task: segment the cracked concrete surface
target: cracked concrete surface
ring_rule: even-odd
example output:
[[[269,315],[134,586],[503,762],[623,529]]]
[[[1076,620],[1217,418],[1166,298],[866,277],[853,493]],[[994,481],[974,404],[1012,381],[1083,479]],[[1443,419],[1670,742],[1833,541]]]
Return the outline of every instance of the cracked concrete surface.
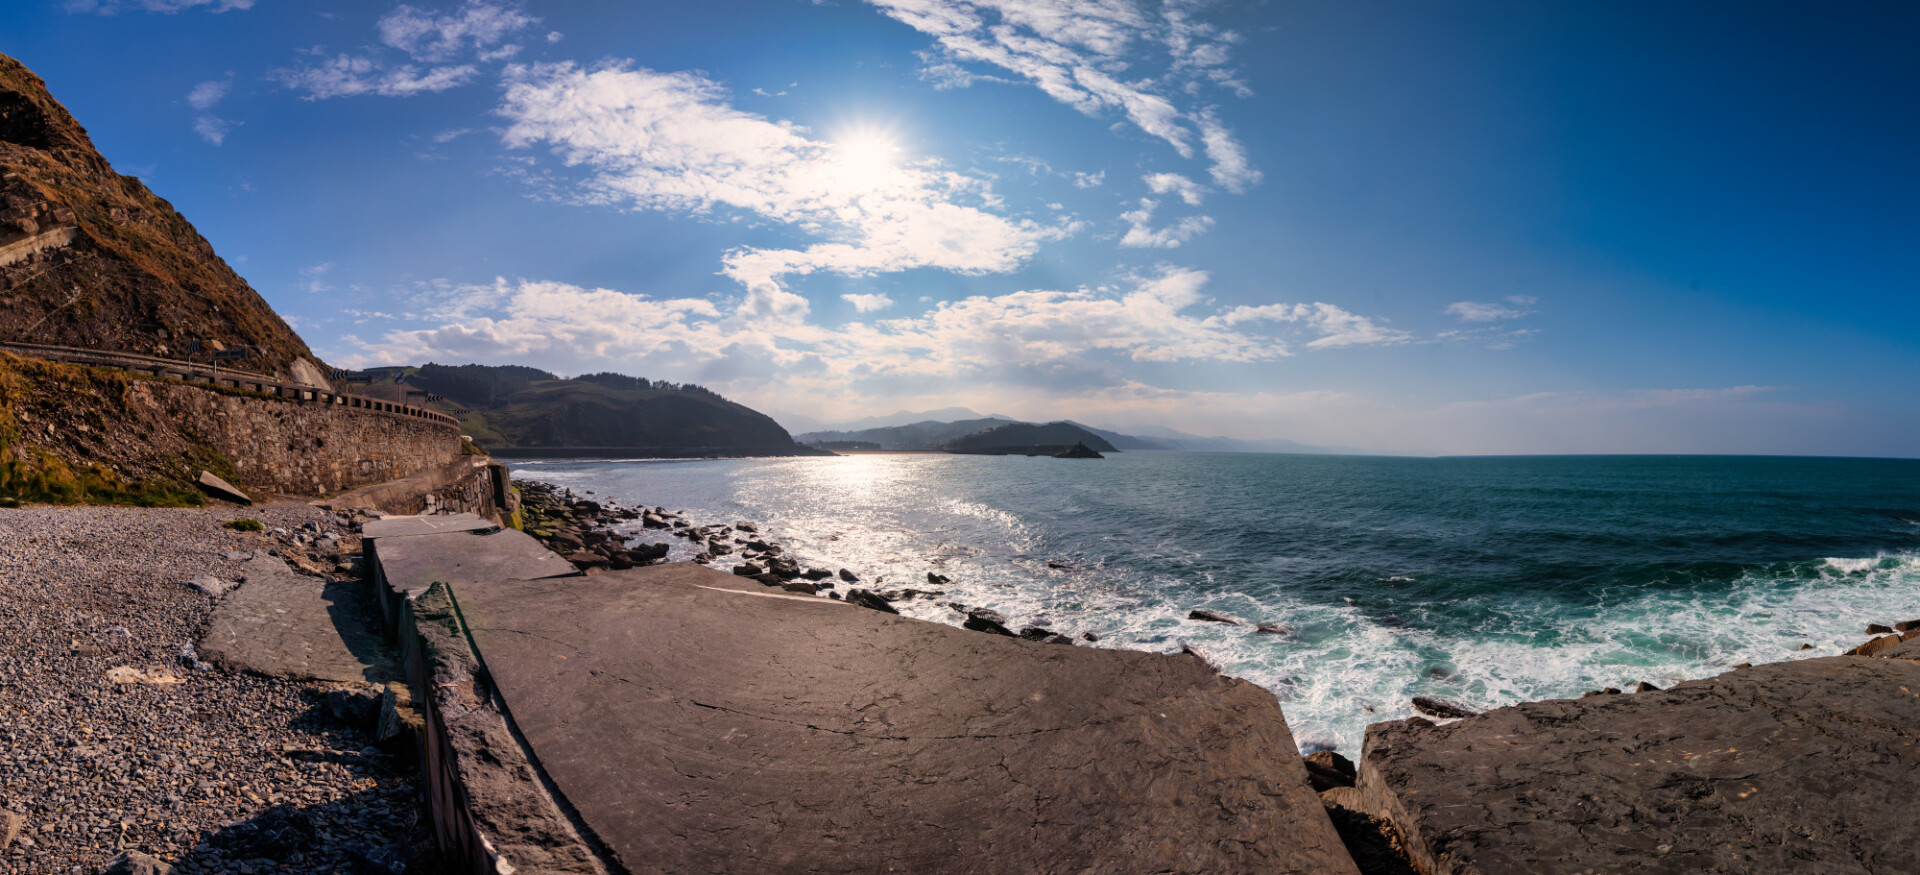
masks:
[[[496,582],[454,590],[462,616],[491,678],[543,770],[623,867],[634,872],[1081,872],[1085,871],[1351,873],[1356,870],[1310,787],[1275,699],[1257,686],[1220,676],[1196,658],[1025,642],[894,616],[830,600],[761,598],[758,584],[684,563],[563,580]]]
[[[1920,873],[1920,825],[1907,808],[1920,767],[1920,661],[1843,656],[1755,666],[1662,691],[1526,703],[1439,727],[1392,721],[1370,727],[1358,775],[1363,806],[1399,827],[1422,871],[1435,875],[1563,872],[1730,873],[1783,872]]]

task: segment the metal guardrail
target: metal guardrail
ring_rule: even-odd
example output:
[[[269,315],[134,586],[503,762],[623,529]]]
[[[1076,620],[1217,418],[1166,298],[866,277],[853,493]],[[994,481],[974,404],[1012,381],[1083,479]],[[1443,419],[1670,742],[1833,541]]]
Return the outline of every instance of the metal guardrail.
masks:
[[[270,376],[227,368],[216,368],[189,362],[131,353],[104,351],[12,342],[0,342],[0,351],[46,359],[153,375],[157,378],[172,378],[189,384],[234,388],[302,402],[327,404],[431,422],[456,430],[460,428],[457,418],[428,409],[278,380]]]

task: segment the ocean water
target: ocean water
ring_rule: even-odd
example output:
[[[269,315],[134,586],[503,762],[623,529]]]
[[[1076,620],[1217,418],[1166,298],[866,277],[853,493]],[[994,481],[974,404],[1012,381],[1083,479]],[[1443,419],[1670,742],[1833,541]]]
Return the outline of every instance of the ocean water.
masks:
[[[1100,635],[1098,646],[1163,651],[1192,647],[1221,670],[1274,691],[1303,752],[1331,748],[1355,755],[1368,723],[1411,716],[1410,696],[1428,695],[1483,708],[1649,682],[1661,687],[1719,673],[1734,665],[1839,653],[1864,641],[1865,624],[1920,618],[1920,461],[1736,457],[1606,457],[1408,458],[1133,452],[1098,461],[950,455],[863,455],[834,458],[677,461],[545,461],[513,464],[516,477],[547,481],[632,505],[665,506],[704,524],[751,519],[805,564],[854,570],[867,586],[926,588],[929,570],[951,578],[940,598],[900,601],[901,613],[952,624],[964,619],[944,601],[994,608],[1021,626]],[[1197,607],[1288,628],[1285,637],[1185,618]],[[673,542],[676,560],[692,557],[686,542],[635,529],[636,538]]]

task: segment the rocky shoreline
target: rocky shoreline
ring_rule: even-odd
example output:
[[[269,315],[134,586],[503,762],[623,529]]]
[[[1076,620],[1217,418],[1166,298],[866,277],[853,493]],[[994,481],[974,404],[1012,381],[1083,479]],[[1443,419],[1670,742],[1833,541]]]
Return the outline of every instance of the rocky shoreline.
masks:
[[[233,583],[242,557],[272,552],[308,573],[356,576],[349,521],[305,504],[281,502],[246,508],[156,509],[44,506],[0,511],[0,732],[0,823],[0,873],[95,873],[124,851],[170,861],[174,873],[433,872],[432,841],[419,817],[418,792],[410,751],[391,752],[375,744],[373,699],[361,685],[293,681],[221,671],[200,661],[192,646],[211,621],[216,601],[205,589]],[[239,532],[222,524],[241,518],[260,520],[261,532]]]

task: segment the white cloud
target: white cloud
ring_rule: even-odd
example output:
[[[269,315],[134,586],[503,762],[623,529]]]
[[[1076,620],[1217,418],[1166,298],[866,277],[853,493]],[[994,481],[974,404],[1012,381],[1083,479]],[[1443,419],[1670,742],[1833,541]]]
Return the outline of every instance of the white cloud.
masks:
[[[1151,227],[1152,217],[1159,203],[1149,198],[1141,198],[1136,209],[1121,214],[1121,218],[1129,223],[1129,229],[1123,236],[1119,244],[1124,248],[1175,248],[1213,227],[1215,221],[1209,216],[1190,216],[1179,219],[1172,225],[1157,229]]]
[[[1189,206],[1199,206],[1204,199],[1205,189],[1186,177],[1176,173],[1155,173],[1143,177],[1151,192],[1158,194],[1176,193]]]
[[[844,294],[839,297],[852,304],[859,313],[866,313],[881,310],[892,306],[893,300],[885,294],[875,293],[871,294]]]
[[[378,29],[383,43],[406,52],[416,60],[429,63],[441,63],[456,57],[470,49],[480,54],[482,60],[498,60],[501,56],[489,57],[488,49],[502,42],[509,34],[538,23],[539,19],[505,7],[471,0],[451,14],[438,14],[406,5],[397,7],[378,21]],[[506,47],[517,51],[517,46]]]
[[[500,114],[510,122],[502,137],[510,149],[546,144],[566,165],[585,168],[583,200],[697,214],[723,208],[747,212],[827,240],[798,249],[737,248],[725,255],[722,272],[748,289],[747,313],[762,316],[790,316],[807,311],[806,300],[782,288],[781,277],[823,271],[854,275],[930,267],[968,274],[1006,272],[1025,262],[1042,242],[1072,234],[1078,226],[1002,217],[985,208],[995,202],[987,181],[944,169],[933,161],[902,162],[863,142],[836,143],[813,139],[805,128],[734,109],[719,84],[693,73],[665,73],[628,66],[605,66],[591,71],[567,63],[509,67]]]
[[[1076,188],[1087,189],[1101,186],[1104,182],[1105,170],[1092,174],[1081,172],[1074,172],[1074,184]]]
[[[867,0],[881,12],[935,39],[935,49],[921,53],[923,76],[941,89],[967,87],[982,77],[965,65],[990,65],[1025,79],[1050,97],[1092,117],[1115,111],[1138,129],[1169,144],[1181,157],[1193,157],[1196,138],[1212,163],[1210,174],[1220,186],[1237,193],[1261,179],[1239,144],[1211,107],[1183,107],[1175,100],[1191,98],[1205,82],[1244,98],[1252,93],[1227,65],[1238,35],[1196,20],[1193,14],[1202,4],[1193,0],[1170,0],[1156,16],[1130,0]],[[1166,55],[1161,76],[1142,76],[1132,71],[1158,59],[1160,50]]]
[[[1330,303],[1317,302],[1310,304],[1277,304],[1238,307],[1224,314],[1222,321],[1229,325],[1258,321],[1301,323],[1317,330],[1320,336],[1308,343],[1307,347],[1319,349],[1349,346],[1403,343],[1411,339],[1411,335],[1403,331],[1387,328],[1366,317],[1357,315]]]
[[[203,112],[209,110],[226,96],[231,86],[231,80],[214,80],[200,83],[190,90],[187,98],[190,105],[196,110]]]
[[[453,13],[441,14],[402,4],[380,19],[377,26],[382,43],[427,66],[408,64],[393,65],[374,54],[340,54],[318,64],[275,70],[270,76],[290,88],[306,92],[305,99],[313,100],[370,95],[404,97],[444,91],[470,83],[481,71],[475,63],[460,63],[466,55],[476,62],[487,63],[507,60],[521,51],[518,45],[501,43],[508,35],[537,23],[539,19],[503,6],[470,0]]]
[[[423,71],[410,64],[388,70],[371,58],[341,54],[316,66],[276,71],[276,78],[290,88],[306,91],[308,100],[369,95],[404,97],[425,93],[436,93],[466,84],[479,72],[473,65],[434,66]]]
[[[170,14],[206,6],[210,11],[218,13],[236,10],[246,10],[252,7],[256,0],[65,0],[61,6],[69,13],[86,14],[115,15],[124,10],[131,10]]]
[[[1498,302],[1459,301],[1451,304],[1444,310],[1447,314],[1456,317],[1460,322],[1483,323],[1522,318],[1532,313],[1528,308],[1538,300],[1531,296],[1510,296]]]
[[[1310,349],[1396,341],[1403,336],[1327,303],[1213,310],[1203,292],[1209,276],[1203,271],[1163,267],[1124,284],[1063,291],[1034,289],[941,302],[920,316],[849,322],[830,330],[808,322],[804,312],[782,320],[758,319],[748,300],[721,304],[702,298],[662,299],[551,282],[498,280],[488,285],[425,284],[407,299],[408,320],[429,325],[396,329],[337,357],[355,366],[435,359],[532,363],[565,371],[635,368],[702,379],[701,374],[724,374],[740,387],[778,382],[838,393],[976,383],[1064,386],[1090,391],[1122,385],[1130,380],[1115,368],[1125,362],[1264,362],[1288,357],[1294,338]],[[843,295],[863,314],[892,304],[885,295]]]
[[[236,123],[214,115],[209,111],[225,98],[231,87],[231,80],[213,80],[200,83],[191,89],[187,97],[188,103],[196,112],[193,129],[204,140],[217,146],[222,144],[226,135]]]

